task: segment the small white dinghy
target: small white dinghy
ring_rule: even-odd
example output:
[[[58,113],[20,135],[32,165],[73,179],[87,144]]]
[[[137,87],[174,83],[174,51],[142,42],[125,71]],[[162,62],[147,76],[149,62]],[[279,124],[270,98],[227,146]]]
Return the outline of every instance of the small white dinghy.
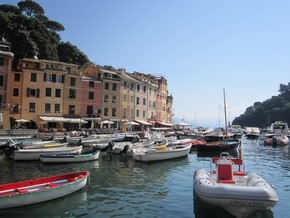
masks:
[[[203,169],[197,169],[194,173],[194,190],[196,194],[200,199],[209,204],[222,207],[236,217],[246,217],[256,210],[264,210],[273,208],[279,200],[275,189],[270,185],[259,175],[253,172],[246,173],[243,167],[243,160],[238,158],[231,158],[228,153],[224,152],[218,157],[213,157],[212,160],[216,167],[208,172]]]

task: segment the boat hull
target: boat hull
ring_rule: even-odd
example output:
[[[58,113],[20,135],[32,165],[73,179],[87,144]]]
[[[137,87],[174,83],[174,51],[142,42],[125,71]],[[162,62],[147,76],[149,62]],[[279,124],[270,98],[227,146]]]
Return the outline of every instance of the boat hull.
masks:
[[[210,174],[206,170],[200,169],[202,170],[196,170],[194,174],[194,191],[200,199],[209,204],[222,207],[228,211],[236,216],[243,214],[249,214],[256,210],[263,210],[270,209],[274,207],[278,201],[278,197],[275,190],[262,178],[258,174],[254,173],[249,173],[244,176],[248,178],[247,185],[238,185],[242,183],[242,177],[236,179],[236,184],[232,184],[216,183],[211,181]]]
[[[155,161],[159,161],[171,159],[178,158],[182,157],[187,156],[191,148],[191,142],[190,144],[180,148],[168,149],[161,150],[153,149],[133,149],[133,156],[134,160],[139,161],[146,162]]]
[[[0,185],[0,209],[5,209],[25,206],[39,203],[47,201],[66,196],[81,189],[86,185],[89,174],[89,170],[84,172],[80,172],[51,177],[36,179],[29,180],[15,183]],[[18,191],[23,190],[20,192]]]
[[[77,155],[73,154],[63,154],[45,155],[41,155],[40,157],[40,161],[44,163],[68,163],[85,162],[97,160],[99,159],[100,150],[99,150],[92,153],[86,154],[81,154]]]
[[[34,149],[23,149],[15,150],[12,156],[11,157],[15,160],[39,160],[40,156],[43,155],[55,154],[64,153],[76,153],[80,154],[82,150],[82,146],[78,146],[76,147],[72,147],[54,148]]]

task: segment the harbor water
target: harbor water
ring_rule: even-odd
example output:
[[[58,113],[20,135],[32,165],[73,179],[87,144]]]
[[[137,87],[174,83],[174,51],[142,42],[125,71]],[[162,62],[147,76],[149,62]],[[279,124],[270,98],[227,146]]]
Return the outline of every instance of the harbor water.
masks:
[[[23,218],[40,217],[54,218],[93,217],[167,217],[185,217],[208,218],[217,217],[229,218],[234,217],[224,210],[204,203],[194,197],[193,190],[193,174],[195,169],[200,168],[210,169],[210,154],[199,154],[194,150],[186,157],[178,159],[152,163],[143,163],[134,161],[132,157],[126,157],[112,154],[103,154],[98,161],[82,163],[58,164],[44,164],[38,161],[32,161],[26,162],[9,160],[4,155],[0,155],[0,184],[35,178],[84,170],[89,170],[91,174],[87,185],[84,189],[62,198],[30,206],[19,208],[0,210],[0,217],[19,217]],[[257,172],[269,183],[275,187],[279,197],[279,201],[273,209],[261,212],[257,211],[250,216],[260,218],[285,218],[290,217],[289,203],[290,187],[290,163],[289,146],[275,148],[271,147],[266,147],[257,140],[248,140],[242,137],[242,149],[247,171]]]

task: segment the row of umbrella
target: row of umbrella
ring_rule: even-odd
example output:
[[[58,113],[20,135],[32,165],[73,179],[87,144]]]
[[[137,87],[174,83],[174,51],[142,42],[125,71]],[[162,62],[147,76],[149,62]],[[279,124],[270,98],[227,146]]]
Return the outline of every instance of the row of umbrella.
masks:
[[[139,123],[132,121],[128,121],[123,124],[127,125],[141,125]],[[114,122],[107,120],[103,121],[102,120],[101,124],[113,124]]]

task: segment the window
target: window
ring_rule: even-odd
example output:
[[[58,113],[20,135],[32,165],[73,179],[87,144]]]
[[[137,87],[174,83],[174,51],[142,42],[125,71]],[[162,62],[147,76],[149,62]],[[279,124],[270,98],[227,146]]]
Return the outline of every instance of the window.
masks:
[[[76,90],[74,89],[69,89],[69,98],[75,99],[76,97]]]
[[[31,73],[31,80],[29,81],[33,82],[37,82],[37,74],[35,73]]]
[[[136,104],[139,105],[140,104],[140,100],[138,96],[136,99]]]
[[[146,98],[143,98],[143,105],[146,106]]]
[[[27,88],[27,97],[34,97],[39,98],[40,93],[40,89],[33,89]]]
[[[87,113],[88,115],[92,115],[93,113],[93,106],[87,106]]]
[[[54,113],[60,113],[60,104],[55,104],[54,107]]]
[[[108,116],[108,108],[104,108],[104,116]]]
[[[19,104],[15,104],[17,105],[12,105],[12,112],[14,113],[18,113],[19,111],[19,107],[20,109]]]
[[[20,73],[15,73],[14,76],[14,81],[20,81]]]
[[[117,84],[113,84],[112,90],[117,90]]]
[[[123,96],[123,102],[126,102],[127,100],[127,95],[125,93]]]
[[[2,75],[0,75],[0,86],[4,86],[3,85],[4,76]]]
[[[76,84],[76,78],[70,78],[70,86],[75,86]]]
[[[137,91],[140,91],[140,86],[141,85],[137,84]]]
[[[17,88],[13,88],[13,97],[18,97],[19,95],[19,89]]]
[[[145,86],[143,86],[143,92],[146,93],[147,87]]]
[[[113,108],[112,111],[112,116],[115,117],[116,115],[116,108]]]
[[[126,111],[127,112],[126,108],[123,108],[123,118],[124,118],[128,117],[125,115],[127,115]]]
[[[4,58],[0,58],[0,67],[3,68],[5,64],[5,59]]]
[[[46,92],[45,96],[47,97],[51,97],[51,88],[46,88]]]
[[[74,115],[75,113],[75,105],[69,105],[69,113],[70,115]]]
[[[89,87],[94,87],[94,81],[89,81]]]
[[[0,95],[0,102],[1,106],[5,106],[1,104],[3,104],[3,95]],[[1,119],[0,118],[0,120],[1,120]]]
[[[136,110],[136,116],[139,117],[139,110]]]
[[[151,107],[151,100],[149,100],[149,107]]]
[[[71,68],[70,67],[66,67],[66,72],[69,74],[71,74]]]
[[[49,103],[45,103],[45,113],[50,113],[51,109],[51,104]]]
[[[88,98],[90,99],[94,99],[94,92],[89,92],[89,94]]]
[[[61,89],[55,89],[55,97],[56,97],[60,98],[61,96]]]
[[[105,90],[109,90],[109,83],[105,83]]]
[[[143,118],[145,118],[146,113],[144,109],[143,112]]]
[[[131,83],[130,88],[132,90],[134,90],[134,85],[135,84]]]
[[[30,102],[29,105],[29,112],[35,112],[36,110],[35,111],[36,107],[36,104],[34,102]]]
[[[104,102],[108,102],[109,101],[109,97],[110,96],[106,95],[104,97]]]
[[[117,100],[115,99],[117,99],[116,96],[112,96],[112,103],[116,103]]]

